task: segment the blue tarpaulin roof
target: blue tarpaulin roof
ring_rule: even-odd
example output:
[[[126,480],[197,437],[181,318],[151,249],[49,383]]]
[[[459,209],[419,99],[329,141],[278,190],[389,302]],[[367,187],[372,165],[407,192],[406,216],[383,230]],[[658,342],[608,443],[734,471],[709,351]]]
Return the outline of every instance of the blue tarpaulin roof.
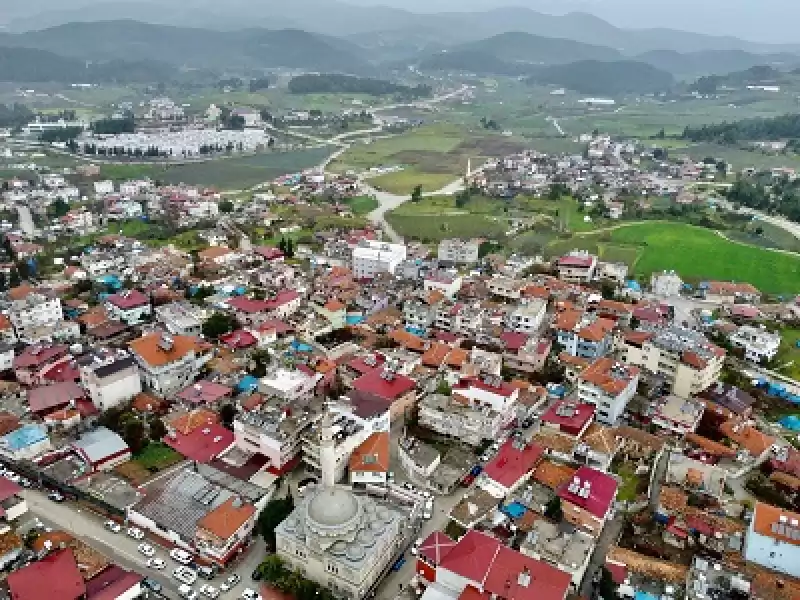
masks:
[[[526,508],[521,504],[517,502],[514,502],[510,504],[505,506],[500,510],[506,514],[515,519],[522,517],[526,511]]]
[[[247,375],[237,384],[237,388],[241,391],[255,390],[258,386],[258,379],[251,375]]]
[[[636,591],[634,596],[634,600],[659,600],[658,597],[646,592],[640,591]]]

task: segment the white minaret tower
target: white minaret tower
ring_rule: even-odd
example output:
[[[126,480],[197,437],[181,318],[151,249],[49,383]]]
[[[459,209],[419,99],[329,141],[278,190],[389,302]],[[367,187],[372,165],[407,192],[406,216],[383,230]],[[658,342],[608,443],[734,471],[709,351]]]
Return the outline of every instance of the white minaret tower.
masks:
[[[467,166],[465,179],[468,180],[472,170],[471,167],[471,158],[468,158],[468,161]]]
[[[336,459],[335,454],[332,423],[330,413],[326,405],[322,418],[321,425],[320,438],[321,442],[320,446],[321,486],[325,488],[329,488],[335,486]]]

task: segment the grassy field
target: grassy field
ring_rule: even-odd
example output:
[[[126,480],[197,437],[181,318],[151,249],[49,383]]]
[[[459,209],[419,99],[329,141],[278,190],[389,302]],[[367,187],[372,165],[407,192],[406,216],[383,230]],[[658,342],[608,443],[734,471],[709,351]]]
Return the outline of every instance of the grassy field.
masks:
[[[622,227],[611,232],[610,240],[614,245],[638,247],[640,251],[632,269],[636,275],[644,275],[664,269],[675,269],[685,280],[694,281],[712,279],[750,282],[764,292],[783,294],[792,294],[800,291],[800,257],[786,255],[759,248],[734,243],[724,239],[712,231],[683,224],[656,222]]]
[[[519,140],[506,138],[498,134],[452,124],[439,123],[420,127],[399,135],[376,140],[370,143],[357,143],[329,166],[331,172],[363,171],[374,167],[401,166],[405,167],[403,171],[379,176],[372,179],[372,183],[389,192],[401,194],[410,193],[416,185],[422,185],[424,191],[435,191],[465,174],[469,159],[477,167],[485,158],[501,156],[524,149],[528,145]]]
[[[379,204],[377,200],[371,196],[356,196],[358,197],[351,198],[345,201],[345,203],[355,215],[362,215],[367,214],[378,208]]]
[[[800,329],[796,328],[785,328],[781,331],[782,341],[781,346],[778,354],[775,360],[782,365],[778,370],[782,374],[795,379],[800,380],[800,348],[797,347],[797,342],[800,341]]]
[[[119,180],[141,177],[147,177],[171,184],[185,183],[191,185],[210,186],[225,190],[246,189],[284,174],[295,172],[318,165],[331,151],[327,148],[317,148],[300,151],[265,153],[242,157],[222,158],[209,161],[170,166],[141,164],[101,164],[101,176]]]
[[[409,240],[417,240],[425,242],[437,242],[443,239],[455,237],[464,238],[480,237],[497,238],[503,235],[507,228],[504,224],[489,217],[467,214],[440,216],[421,216],[388,214],[387,219],[398,234]]]

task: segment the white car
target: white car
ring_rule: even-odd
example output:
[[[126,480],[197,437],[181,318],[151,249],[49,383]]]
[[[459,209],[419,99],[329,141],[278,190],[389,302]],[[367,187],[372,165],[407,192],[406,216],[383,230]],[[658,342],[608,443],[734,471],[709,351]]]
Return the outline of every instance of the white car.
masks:
[[[186,551],[179,548],[175,548],[170,551],[169,555],[172,559],[181,564],[186,565],[190,564],[192,561],[192,556]]]
[[[432,514],[430,512],[424,511],[422,517],[423,515],[423,519],[428,520],[429,520],[432,518]]]
[[[123,530],[120,524],[112,520],[107,520],[104,524],[105,528],[109,530],[114,533],[119,533]]]
[[[144,537],[144,533],[139,529],[135,527],[132,527],[127,530],[127,535],[137,540],[142,540]]]
[[[198,577],[195,571],[185,566],[178,566],[173,572],[173,576],[181,582],[187,585],[191,585],[195,583]]]
[[[220,593],[217,589],[210,585],[202,585],[199,590],[200,594],[209,598],[212,600],[216,600],[219,597]]]
[[[142,554],[147,557],[153,557],[155,554],[155,550],[150,544],[143,543],[138,546],[138,551]]]
[[[157,558],[150,558],[146,563],[148,567],[157,570],[161,570],[166,567],[166,563],[163,559]]]
[[[422,538],[418,538],[414,543],[411,549],[411,553],[413,557],[418,555],[419,548],[424,540]]]
[[[181,585],[178,589],[179,596],[187,600],[197,600],[199,596],[198,596],[197,592],[192,589],[189,585]]]
[[[262,600],[262,597],[256,592],[250,588],[246,588],[241,595],[242,600]]]

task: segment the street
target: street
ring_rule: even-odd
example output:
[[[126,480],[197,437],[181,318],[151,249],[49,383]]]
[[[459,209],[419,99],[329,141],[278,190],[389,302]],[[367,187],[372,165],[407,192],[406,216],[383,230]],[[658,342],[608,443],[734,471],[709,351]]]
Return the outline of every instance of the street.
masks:
[[[155,540],[146,538],[141,541],[137,541],[125,534],[124,529],[119,533],[114,533],[104,527],[104,517],[70,502],[58,503],[49,500],[43,491],[27,489],[23,491],[30,512],[21,518],[24,522],[37,518],[48,528],[64,530],[82,541],[124,568],[154,579],[164,586],[162,593],[165,597],[178,600],[178,582],[171,575],[178,564],[169,557],[169,550],[159,546]],[[265,554],[263,541],[259,538],[232,569],[227,569],[210,582],[201,579],[192,587],[197,588],[203,583],[209,583],[216,588],[229,574],[236,573],[241,577],[241,583],[235,588],[227,593],[227,598],[239,598],[246,587],[255,588],[255,584],[251,580],[251,573],[262,560]],[[146,567],[147,558],[138,551],[138,545],[145,542],[156,548],[156,557],[163,559],[167,564],[165,569],[159,571]]]

